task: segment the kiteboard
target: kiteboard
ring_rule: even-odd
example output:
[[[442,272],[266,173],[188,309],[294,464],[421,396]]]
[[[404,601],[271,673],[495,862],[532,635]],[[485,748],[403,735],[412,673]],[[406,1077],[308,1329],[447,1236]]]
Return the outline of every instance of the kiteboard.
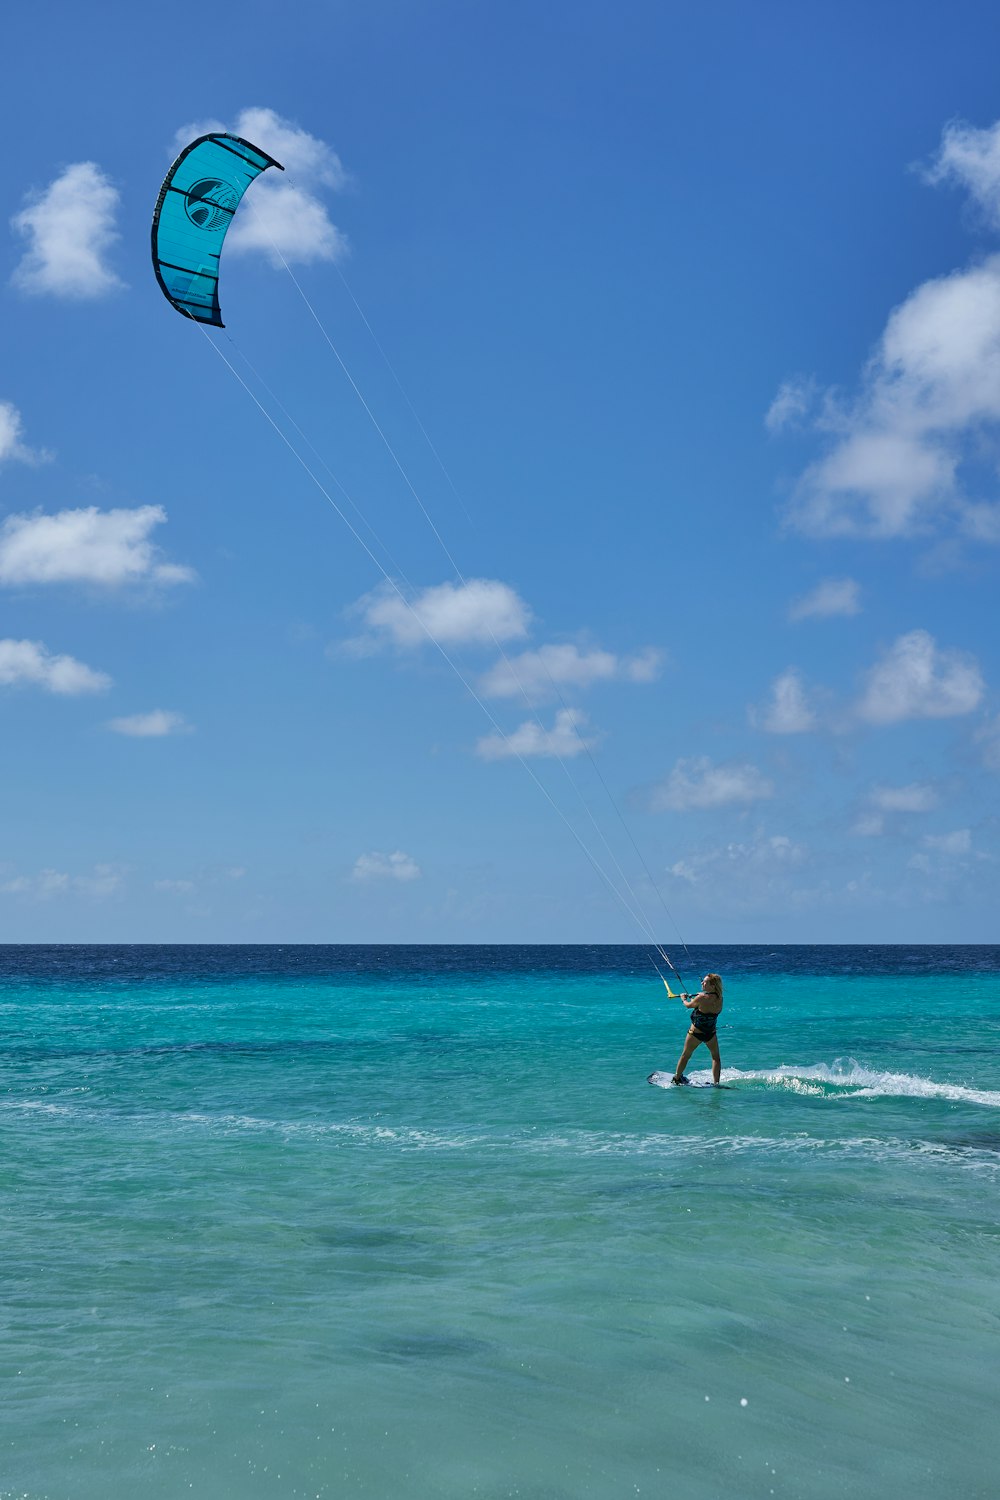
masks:
[[[720,1083],[693,1081],[686,1079],[684,1085],[677,1085],[678,1088],[711,1089],[720,1089],[733,1090],[734,1086]],[[646,1078],[649,1084],[659,1087],[667,1087],[671,1085],[673,1075],[662,1071],[654,1071]]]

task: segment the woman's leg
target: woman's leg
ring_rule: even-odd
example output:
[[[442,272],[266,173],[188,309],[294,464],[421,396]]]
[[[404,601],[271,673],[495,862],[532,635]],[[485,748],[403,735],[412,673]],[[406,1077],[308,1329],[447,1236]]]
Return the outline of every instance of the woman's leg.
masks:
[[[712,1066],[713,1080],[717,1085],[721,1079],[721,1057],[717,1038],[714,1034],[706,1043],[712,1056]]]
[[[701,1040],[695,1033],[689,1032],[674,1074],[674,1082],[679,1081],[682,1077],[687,1063]]]

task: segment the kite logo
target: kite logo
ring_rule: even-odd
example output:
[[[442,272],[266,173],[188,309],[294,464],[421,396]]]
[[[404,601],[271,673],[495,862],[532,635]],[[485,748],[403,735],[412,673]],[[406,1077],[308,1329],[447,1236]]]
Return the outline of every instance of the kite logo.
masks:
[[[198,181],[188,190],[185,199],[185,210],[190,221],[199,229],[214,231],[226,229],[239,200],[239,194],[230,184],[217,178],[206,178]]]

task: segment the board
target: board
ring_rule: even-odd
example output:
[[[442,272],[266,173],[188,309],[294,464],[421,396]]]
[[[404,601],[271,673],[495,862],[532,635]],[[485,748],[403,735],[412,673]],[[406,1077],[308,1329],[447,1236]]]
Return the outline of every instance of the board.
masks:
[[[720,1083],[702,1082],[689,1081],[683,1085],[678,1085],[677,1088],[711,1089],[720,1089],[733,1090],[734,1086]],[[649,1084],[659,1087],[669,1087],[673,1075],[664,1072],[655,1071],[646,1077]]]

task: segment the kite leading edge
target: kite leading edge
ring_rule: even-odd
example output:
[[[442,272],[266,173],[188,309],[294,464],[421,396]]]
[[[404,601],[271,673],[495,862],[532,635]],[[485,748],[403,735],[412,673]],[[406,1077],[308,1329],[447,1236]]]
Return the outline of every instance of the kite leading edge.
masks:
[[[202,323],[223,327],[218,294],[220,257],[225,236],[244,193],[258,175],[271,166],[284,170],[279,162],[243,138],[218,131],[195,139],[180,153],[166,175],[155,206],[151,234],[152,259],[157,280],[166,298],[180,314]]]

